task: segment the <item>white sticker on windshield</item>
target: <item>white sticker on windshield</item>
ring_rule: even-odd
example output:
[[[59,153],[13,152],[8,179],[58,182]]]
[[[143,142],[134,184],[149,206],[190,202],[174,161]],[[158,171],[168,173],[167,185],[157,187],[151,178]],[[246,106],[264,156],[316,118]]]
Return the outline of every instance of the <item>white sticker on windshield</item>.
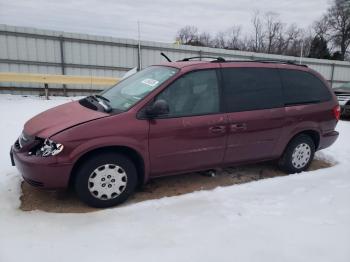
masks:
[[[145,79],[141,82],[152,87],[156,86],[159,82],[159,81],[152,79]]]
[[[127,102],[123,104],[124,109],[125,108],[129,108],[131,104]]]

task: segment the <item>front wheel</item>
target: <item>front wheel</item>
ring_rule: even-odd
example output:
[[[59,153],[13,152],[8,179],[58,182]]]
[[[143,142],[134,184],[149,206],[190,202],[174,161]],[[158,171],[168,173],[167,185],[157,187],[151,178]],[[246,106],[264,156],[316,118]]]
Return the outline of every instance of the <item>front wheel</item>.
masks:
[[[314,157],[315,149],[315,144],[311,137],[307,135],[302,134],[297,136],[291,140],[282,156],[279,161],[279,166],[281,170],[285,172],[290,174],[297,173],[307,170],[311,163]]]
[[[90,206],[101,208],[114,206],[123,203],[134,192],[137,182],[137,172],[134,163],[127,157],[121,154],[115,153],[99,153],[101,154],[94,155],[88,158],[80,167],[77,172],[75,182],[75,190],[79,198],[84,202]]]

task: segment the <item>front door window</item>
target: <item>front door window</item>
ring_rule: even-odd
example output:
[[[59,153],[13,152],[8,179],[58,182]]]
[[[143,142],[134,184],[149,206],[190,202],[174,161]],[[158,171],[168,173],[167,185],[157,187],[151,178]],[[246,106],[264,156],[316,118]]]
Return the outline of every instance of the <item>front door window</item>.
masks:
[[[220,109],[219,104],[219,94],[216,70],[202,70],[200,71],[196,71],[185,75],[173,83],[162,92],[156,99],[164,99],[169,105],[169,114],[165,117],[170,117],[191,116],[218,113]]]

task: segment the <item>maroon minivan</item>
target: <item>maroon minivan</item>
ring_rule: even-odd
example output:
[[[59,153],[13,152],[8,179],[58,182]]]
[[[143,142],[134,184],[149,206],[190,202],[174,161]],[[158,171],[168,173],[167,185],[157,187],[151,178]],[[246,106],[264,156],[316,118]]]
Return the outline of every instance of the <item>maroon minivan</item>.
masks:
[[[337,100],[326,81],[317,73],[305,66],[288,63],[265,61],[226,61],[221,58],[213,61],[194,61],[190,59],[151,66],[125,79],[98,95],[91,96],[50,109],[36,116],[27,122],[22,133],[11,149],[12,164],[17,166],[25,181],[35,187],[50,189],[63,189],[72,186],[80,199],[89,205],[97,207],[107,207],[122,203],[134,192],[136,186],[147,182],[150,178],[211,169],[219,167],[278,159],[279,168],[288,173],[302,172],[308,168],[316,151],[330,146],[338,137],[335,127],[339,118],[340,110]]]

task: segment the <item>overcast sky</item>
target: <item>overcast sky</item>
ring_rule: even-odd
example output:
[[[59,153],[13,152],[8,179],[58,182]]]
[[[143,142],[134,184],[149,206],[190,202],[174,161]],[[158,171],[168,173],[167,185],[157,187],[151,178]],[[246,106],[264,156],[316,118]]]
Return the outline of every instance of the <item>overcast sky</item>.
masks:
[[[80,0],[0,0],[0,24],[26,26],[49,29],[129,38],[137,39],[137,20],[141,21],[141,39],[167,42],[173,42],[177,30],[186,25],[195,25],[202,31],[207,31],[211,33],[226,29],[233,25],[241,25],[245,34],[251,30],[251,17],[256,9],[263,13],[268,11],[279,13],[283,22],[288,24],[295,23],[301,27],[306,28],[326,11],[330,0],[174,0],[170,1],[160,0]]]

